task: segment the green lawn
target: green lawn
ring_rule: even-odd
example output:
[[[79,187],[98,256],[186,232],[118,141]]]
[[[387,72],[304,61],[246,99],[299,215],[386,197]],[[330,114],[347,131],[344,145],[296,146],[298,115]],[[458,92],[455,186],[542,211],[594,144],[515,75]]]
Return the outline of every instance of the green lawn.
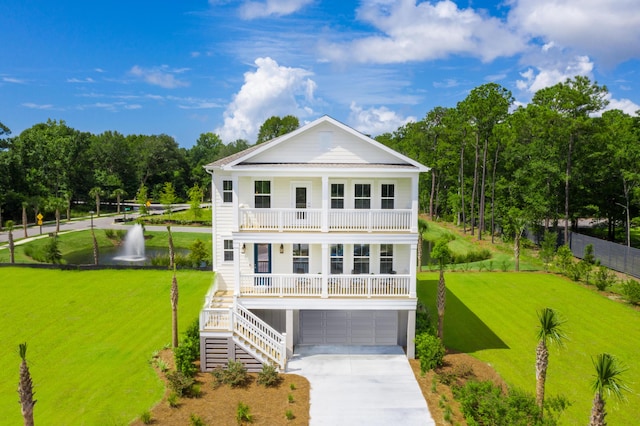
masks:
[[[81,272],[2,267],[0,271],[0,289],[2,307],[0,311],[0,366],[0,409],[3,424],[22,424],[17,392],[19,373],[18,343],[28,342],[27,355],[36,391],[35,424],[76,425],[126,425],[162,398],[164,387],[148,363],[152,352],[171,342],[171,323],[170,290],[172,273],[168,271],[113,270]],[[182,331],[197,317],[207,291],[212,281],[212,272],[180,271],[177,276],[179,285],[179,323]]]
[[[468,353],[492,365],[510,385],[535,393],[535,355],[537,322],[536,311],[548,306],[557,310],[567,321],[565,326],[569,339],[564,349],[551,348],[547,384],[547,395],[564,395],[574,404],[562,415],[561,424],[583,425],[588,423],[593,394],[590,388],[593,372],[591,357],[603,352],[608,352],[618,357],[629,369],[623,377],[632,390],[626,403],[619,403],[612,399],[607,404],[609,425],[635,425],[640,416],[640,313],[628,306],[608,299],[592,290],[555,275],[539,273],[445,273],[448,290],[445,320],[445,346]],[[437,281],[437,273],[424,273],[419,275],[418,296],[438,320],[435,307]]]

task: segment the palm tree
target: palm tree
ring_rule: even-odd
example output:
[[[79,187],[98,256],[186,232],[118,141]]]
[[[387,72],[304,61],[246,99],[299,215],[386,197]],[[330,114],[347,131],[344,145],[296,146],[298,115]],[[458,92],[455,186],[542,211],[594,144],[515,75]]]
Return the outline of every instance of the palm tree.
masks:
[[[98,265],[99,263],[99,249],[98,244],[93,227],[91,227],[91,232],[93,249],[94,265]]]
[[[541,417],[543,413],[544,398],[546,377],[548,363],[548,354],[547,342],[554,343],[559,346],[563,346],[563,340],[566,338],[562,329],[562,325],[564,322],[556,311],[547,307],[537,313],[539,322],[539,327],[537,335],[539,342],[536,349],[536,402],[540,409]]]
[[[33,389],[33,385],[26,359],[27,344],[22,342],[19,346],[19,354],[21,359],[20,372],[20,379],[18,389],[20,400],[22,416],[24,417],[24,426],[34,426],[34,419],[33,412],[34,406],[37,401],[33,399],[34,394]]]
[[[603,426],[606,424],[605,419],[606,415],[604,393],[606,392],[608,396],[612,394],[620,400],[624,399],[622,392],[631,390],[621,381],[620,375],[627,370],[620,366],[617,360],[614,356],[607,353],[598,354],[596,359],[591,358],[596,371],[595,378],[592,387],[595,393],[590,420],[590,426]]]
[[[24,238],[27,238],[28,236],[27,228],[28,224],[27,215],[27,208],[29,204],[28,202],[24,201],[21,203],[22,209],[22,222],[24,233]]]
[[[178,283],[177,281],[175,267],[174,268],[174,272],[172,280],[171,295],[172,317],[172,344],[174,348],[178,348],[178,296],[179,298],[178,289]]]
[[[170,269],[175,267],[175,251],[172,237],[171,228],[170,226],[167,226],[168,234],[169,255],[169,267]]]
[[[89,191],[89,196],[90,196],[95,198],[96,208],[96,213],[99,218],[100,214],[100,198],[104,193],[104,191],[99,187],[94,187]]]
[[[431,258],[438,260],[439,270],[439,278],[437,296],[438,324],[438,337],[443,341],[443,329],[446,299],[446,285],[444,275],[445,266],[450,262],[451,257],[451,253],[448,247],[446,240],[439,240],[431,251]]]
[[[423,271],[422,270],[423,243],[424,241],[423,236],[424,232],[426,232],[428,228],[428,222],[424,219],[418,217],[418,235],[419,239],[418,244],[418,264],[419,272]]]
[[[121,214],[121,198],[127,194],[125,190],[121,188],[117,188],[112,192],[112,196],[115,196],[117,201],[117,214]]]
[[[11,220],[7,220],[5,224],[6,229],[7,227],[8,235],[8,241],[10,253],[10,263],[15,263],[15,247],[13,237],[14,222]]]

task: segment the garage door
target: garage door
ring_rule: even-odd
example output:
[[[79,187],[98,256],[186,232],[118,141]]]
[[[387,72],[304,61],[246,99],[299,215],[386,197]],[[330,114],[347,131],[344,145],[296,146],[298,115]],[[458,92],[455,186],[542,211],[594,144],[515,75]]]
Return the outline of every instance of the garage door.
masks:
[[[367,345],[397,345],[398,316],[396,311],[355,311],[333,310],[324,311],[316,310],[300,311],[300,344]]]

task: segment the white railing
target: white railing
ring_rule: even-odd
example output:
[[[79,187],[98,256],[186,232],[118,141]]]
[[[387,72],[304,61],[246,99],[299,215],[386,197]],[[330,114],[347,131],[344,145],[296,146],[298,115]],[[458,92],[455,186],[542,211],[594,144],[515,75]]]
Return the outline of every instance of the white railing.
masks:
[[[200,314],[200,329],[212,331],[224,331],[233,333],[234,337],[238,337],[249,344],[249,349],[255,351],[284,369],[286,361],[286,341],[285,337],[249,311],[237,304],[235,308],[203,309]]]
[[[410,293],[410,275],[385,274],[373,275],[360,274],[350,275],[332,275],[327,278],[327,289],[323,293],[323,280],[321,274],[242,274],[240,281],[240,296],[296,297],[320,297],[325,294],[329,297],[392,297],[399,296],[408,297]]]
[[[279,209],[275,208],[271,209],[240,208],[239,226],[241,230],[297,231],[322,231],[322,209]],[[328,226],[328,231],[410,231],[412,227],[412,214],[411,209],[395,210],[329,209]]]
[[[286,346],[285,337],[249,311],[237,304],[234,312],[233,331],[262,354],[278,365],[283,369],[286,362]]]
[[[372,210],[350,209],[346,210],[342,209],[334,209],[329,211],[329,228],[333,231],[349,231],[353,230],[362,231],[409,231],[411,228],[411,210]]]
[[[293,208],[285,209],[250,209],[242,208],[240,211],[240,218],[239,225],[242,230],[300,231],[309,231],[313,230],[318,231],[321,229],[322,213],[321,209],[297,209]]]

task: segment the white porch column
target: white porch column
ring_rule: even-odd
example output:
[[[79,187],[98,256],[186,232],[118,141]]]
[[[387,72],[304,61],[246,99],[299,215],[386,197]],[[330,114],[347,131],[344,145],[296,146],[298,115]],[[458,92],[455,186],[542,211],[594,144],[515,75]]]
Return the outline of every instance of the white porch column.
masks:
[[[287,358],[289,358],[293,355],[294,345],[294,321],[293,310],[287,308],[286,313],[286,337],[285,335]]]
[[[216,217],[217,207],[215,187],[215,180],[213,171],[207,171],[211,176],[211,204],[212,236],[212,270],[217,271],[218,260],[216,244],[217,240],[216,236],[217,234],[217,223],[215,219]]]
[[[234,296],[236,297],[240,296],[240,243],[234,240],[233,245],[234,269]]]
[[[415,359],[415,330],[416,312],[417,311],[413,310],[408,311],[407,330],[407,358],[411,359]]]
[[[329,197],[329,189],[328,176],[323,174],[322,179],[322,213],[321,232],[328,232],[329,226],[329,202],[330,204]]]
[[[416,288],[417,284],[417,242],[411,244],[410,249],[410,279],[409,298],[417,298],[417,292]]]
[[[412,208],[411,227],[410,232],[418,232],[418,226],[417,221],[418,223],[419,201],[419,175],[417,174],[412,177],[411,193],[412,199]]]
[[[239,232],[239,220],[240,216],[239,203],[239,196],[238,198],[239,190],[239,184],[237,176],[232,176],[232,188],[233,186],[232,197],[233,211],[235,214],[233,215],[232,232]]]
[[[329,274],[330,270],[329,269],[330,260],[329,243],[322,243],[322,268],[321,272],[322,280],[322,291],[321,298],[328,298],[328,286]]]

